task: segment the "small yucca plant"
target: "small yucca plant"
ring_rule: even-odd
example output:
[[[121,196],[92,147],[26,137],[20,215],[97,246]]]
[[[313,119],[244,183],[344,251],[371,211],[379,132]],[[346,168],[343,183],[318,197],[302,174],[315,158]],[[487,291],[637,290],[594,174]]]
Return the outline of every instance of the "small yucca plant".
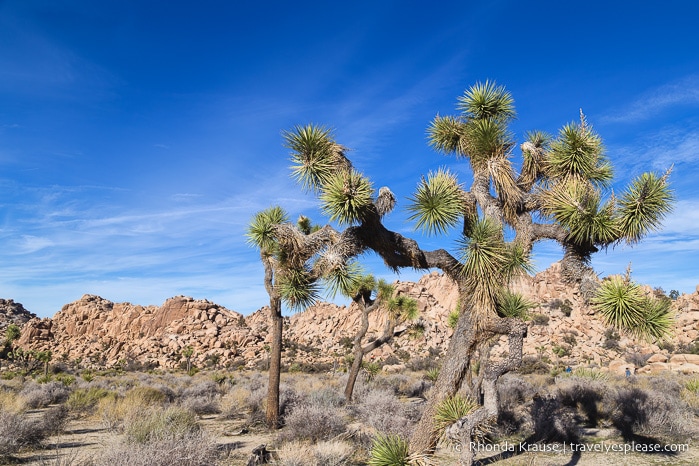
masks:
[[[406,466],[410,465],[409,458],[410,457],[408,443],[398,435],[385,435],[379,434],[373,441],[370,458],[368,462],[368,466]]]

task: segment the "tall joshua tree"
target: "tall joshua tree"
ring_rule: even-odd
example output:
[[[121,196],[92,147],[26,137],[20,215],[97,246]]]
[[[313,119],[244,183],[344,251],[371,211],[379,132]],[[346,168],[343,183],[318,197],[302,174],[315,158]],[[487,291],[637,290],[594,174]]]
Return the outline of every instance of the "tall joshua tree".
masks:
[[[466,445],[477,428],[497,415],[496,382],[500,376],[520,366],[526,325],[521,318],[509,316],[503,303],[512,278],[527,271],[532,245],[541,240],[554,240],[563,247],[562,268],[566,278],[592,296],[590,258],[595,251],[620,243],[637,244],[648,232],[658,229],[673,200],[666,174],[645,173],[638,176],[620,196],[608,193],[613,177],[612,167],[604,152],[602,142],[581,113],[579,122],[566,124],[555,137],[533,131],[519,147],[522,160],[519,173],[512,163],[516,145],[507,127],[515,116],[514,102],[506,88],[487,81],[470,87],[457,101],[457,116],[437,116],[428,127],[430,145],[439,152],[469,162],[473,180],[467,189],[449,169],[440,168],[421,178],[407,208],[417,228],[429,234],[441,234],[459,226],[461,237],[455,255],[445,249],[425,250],[414,240],[386,228],[383,219],[395,206],[395,196],[385,186],[376,193],[369,178],[352,167],[330,131],[315,125],[300,126],[284,133],[285,145],[291,150],[292,174],[304,189],[317,194],[323,211],[340,229],[327,226],[302,238],[290,224],[271,225],[271,234],[285,255],[317,258],[304,271],[305,283],[313,284],[327,276],[351,276],[348,265],[355,256],[371,250],[381,256],[388,268],[440,269],[455,282],[459,290],[461,311],[435,387],[410,441],[411,452],[431,452],[441,432],[435,430],[434,416],[438,406],[460,389],[478,355],[480,362],[481,406],[449,428]],[[664,335],[669,328],[667,314],[648,311],[639,299],[626,306],[618,306],[607,315],[621,314],[623,318],[614,321],[633,333]],[[479,355],[487,353],[489,339],[504,335],[509,339],[508,359],[497,363]],[[461,464],[471,464],[472,454],[465,447]]]
[[[288,215],[281,207],[275,206],[256,213],[250,223],[247,232],[248,242],[259,249],[261,261],[264,268],[264,285],[270,299],[269,307],[270,311],[271,337],[269,356],[269,370],[268,391],[266,401],[266,421],[269,428],[275,429],[279,427],[279,416],[281,360],[283,329],[282,301],[284,301],[291,309],[298,310],[308,307],[316,300],[319,289],[307,270],[307,264],[313,256],[308,251],[317,249],[318,245],[311,240],[307,251],[287,251],[281,248],[274,229],[275,225],[285,225],[288,238],[301,238],[312,233],[318,228],[312,226],[308,217],[301,216],[295,226],[288,223]]]

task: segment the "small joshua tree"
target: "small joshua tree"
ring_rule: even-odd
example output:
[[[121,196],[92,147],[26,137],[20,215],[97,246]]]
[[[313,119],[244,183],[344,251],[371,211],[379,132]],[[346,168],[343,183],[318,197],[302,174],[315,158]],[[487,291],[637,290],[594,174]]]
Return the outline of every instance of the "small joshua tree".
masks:
[[[418,314],[417,303],[414,299],[404,296],[394,296],[395,291],[394,287],[383,280],[377,280],[371,275],[364,275],[344,285],[343,294],[348,295],[359,308],[361,313],[361,320],[360,325],[352,340],[352,349],[353,359],[344,393],[347,400],[351,401],[356,380],[362,366],[363,358],[372,351],[390,342],[408,330],[407,326],[401,329],[396,329],[397,325],[416,318]],[[381,336],[368,343],[363,342],[369,328],[369,315],[376,310],[381,310],[385,312],[387,319]],[[339,283],[335,281],[331,286]]]

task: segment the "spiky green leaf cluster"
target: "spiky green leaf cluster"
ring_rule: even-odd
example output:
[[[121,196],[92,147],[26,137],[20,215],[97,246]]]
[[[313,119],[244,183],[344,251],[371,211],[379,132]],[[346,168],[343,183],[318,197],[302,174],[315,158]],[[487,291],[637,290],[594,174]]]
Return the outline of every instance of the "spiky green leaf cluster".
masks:
[[[282,132],[285,147],[291,149],[292,175],[304,190],[318,192],[338,168],[340,147],[334,140],[330,130],[321,126],[310,124],[304,126],[297,126],[292,130]]]
[[[608,244],[618,240],[620,233],[618,223],[616,218],[613,198],[609,203],[601,204],[600,193],[585,181],[578,179],[571,179],[554,187],[543,196],[542,211],[568,230],[570,239],[575,243],[584,245],[593,244]]]
[[[503,86],[499,86],[494,82],[487,80],[485,83],[477,83],[465,91],[464,95],[458,98],[457,108],[469,119],[482,120],[488,119],[498,121],[507,121],[513,119],[516,115],[514,107],[514,101],[509,91]]]
[[[450,426],[462,418],[472,413],[480,407],[478,403],[469,397],[466,397],[459,394],[455,394],[442,400],[437,407],[434,415],[435,429],[442,432]],[[486,422],[478,425],[474,434],[474,440],[479,441],[483,440],[493,428],[492,422]]]
[[[625,239],[630,243],[635,243],[641,240],[643,236],[649,232],[658,230],[663,219],[672,209],[673,195],[667,183],[667,175],[660,177],[653,173],[644,173],[633,181],[627,190],[618,201],[619,206],[620,228]]]
[[[584,118],[581,124],[573,123],[567,124],[561,129],[558,138],[551,145],[550,155],[547,161],[550,178],[568,178],[573,177],[593,182],[600,186],[607,186],[612,179],[613,175],[612,167],[604,154],[604,150],[601,138],[589,126],[584,124]]]
[[[283,300],[293,311],[300,311],[305,309],[316,303],[319,297],[320,287],[316,279],[305,269],[286,270],[283,274],[279,275],[276,284]]]
[[[418,317],[419,313],[416,300],[407,296],[401,295],[389,299],[387,307],[389,311],[394,315],[405,321],[409,320],[413,320]]]
[[[466,155],[462,149],[461,142],[464,135],[464,127],[463,122],[456,118],[451,116],[442,117],[437,115],[431,123],[427,130],[428,134],[428,142],[434,149],[447,155],[454,154],[458,156]]]
[[[388,435],[378,434],[373,441],[369,460],[367,464],[370,466],[410,466],[410,456],[408,443],[398,435]]]
[[[276,240],[273,235],[273,225],[288,222],[288,216],[284,210],[279,206],[275,206],[256,213],[249,225],[246,235],[248,239],[247,241],[261,250],[268,253],[275,253],[277,246]]]
[[[641,339],[652,341],[665,339],[671,332],[674,321],[671,311],[669,301],[646,296],[640,286],[627,277],[613,276],[607,279],[601,284],[592,301],[592,305],[601,315],[607,325]]]
[[[343,295],[351,298],[358,294],[359,290],[366,286],[366,279],[367,275],[364,275],[362,266],[356,261],[352,260],[342,264],[340,267],[335,268],[328,273],[324,278],[325,283],[328,294],[331,298],[335,298],[338,292]],[[373,284],[369,289],[373,289]]]
[[[529,311],[533,308],[537,306],[537,304],[526,299],[522,294],[510,291],[509,289],[503,289],[497,300],[497,310],[499,315],[503,317],[508,317],[519,318],[523,320],[528,320],[529,316]]]
[[[444,233],[457,224],[464,211],[463,195],[461,186],[453,173],[448,170],[440,168],[437,172],[429,172],[427,178],[422,178],[414,195],[409,199],[410,203],[408,210],[411,214],[408,219],[416,222],[416,229],[420,229],[429,234]]]
[[[373,201],[373,195],[374,191],[371,182],[362,174],[354,170],[338,172],[330,176],[322,188],[321,199],[323,212],[329,216],[331,221],[336,221],[341,225],[360,223],[364,218]]]

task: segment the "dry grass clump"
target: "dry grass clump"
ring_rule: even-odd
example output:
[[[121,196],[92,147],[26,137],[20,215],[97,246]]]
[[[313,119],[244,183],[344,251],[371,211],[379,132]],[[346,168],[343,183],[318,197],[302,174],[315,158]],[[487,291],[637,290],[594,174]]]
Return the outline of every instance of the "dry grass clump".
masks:
[[[350,464],[350,460],[355,449],[349,444],[342,441],[335,440],[322,442],[315,445],[301,441],[292,441],[284,443],[278,448],[277,453],[278,459],[274,464],[282,466],[342,466]]]
[[[217,463],[218,455],[215,444],[207,437],[199,433],[177,437],[161,439],[148,442],[135,444],[120,442],[107,446],[93,461],[91,466],[209,466]]]
[[[164,408],[154,405],[142,412],[140,416],[133,416],[124,420],[124,437],[104,450],[94,462],[94,466],[168,466],[172,465],[185,466],[202,466],[215,464],[218,456],[216,445],[202,430],[197,422],[195,413],[177,406],[171,406]]]
[[[13,390],[6,390],[0,389],[0,410],[8,412],[16,413],[20,413],[26,410],[27,406],[26,399]]]
[[[316,444],[314,453],[317,466],[342,466],[349,463],[356,447],[346,442],[338,440],[331,440],[329,441],[320,442]]]
[[[168,401],[167,395],[160,390],[153,387],[145,386],[137,386],[128,391],[122,396],[105,396],[99,400],[96,409],[96,414],[102,421],[105,427],[109,430],[120,430],[124,424],[135,418],[140,417],[152,407],[163,407]]]
[[[93,414],[97,405],[102,398],[109,397],[116,398],[118,393],[99,387],[91,386],[88,388],[79,388],[74,390],[69,396],[65,404],[72,414],[76,416],[83,417],[88,416]]]

